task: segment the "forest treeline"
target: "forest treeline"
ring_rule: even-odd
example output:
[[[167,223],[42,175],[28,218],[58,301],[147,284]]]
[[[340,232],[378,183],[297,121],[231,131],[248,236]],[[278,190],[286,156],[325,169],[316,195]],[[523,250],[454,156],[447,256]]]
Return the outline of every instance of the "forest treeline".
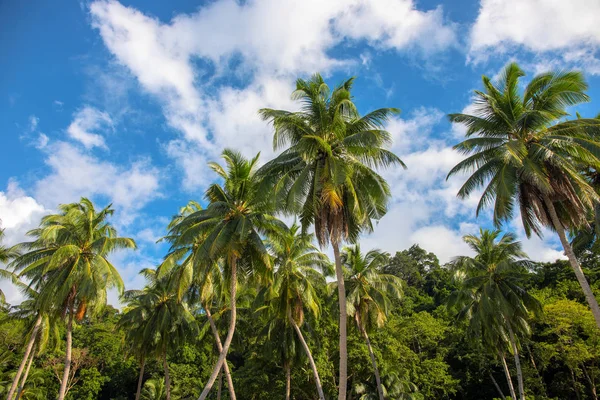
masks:
[[[300,111],[261,109],[258,115],[273,125],[276,157],[263,163],[229,148],[222,152],[223,162],[208,163],[216,177],[200,201],[190,201],[171,219],[162,239],[170,248],[158,266],[140,271],[147,283],[144,288],[127,290],[109,255],[137,248],[134,239],[119,236],[114,226],[112,205],[99,209],[88,199],[61,205],[28,234],[28,241],[0,249],[1,275],[21,288],[26,300],[15,306],[4,304],[0,314],[2,393],[8,400],[19,399],[319,399],[597,399],[596,384],[600,370],[599,246],[597,241],[600,213],[600,118],[569,117],[568,108],[589,100],[583,75],[576,71],[540,73],[522,87],[523,71],[513,62],[494,81],[483,76],[483,90],[475,92],[472,114],[449,114],[450,121],[466,125],[466,139],[454,147],[466,157],[447,174],[465,178],[458,197],[481,196],[475,213],[492,218],[476,233],[463,237],[471,252],[441,266],[436,256],[417,246],[392,254],[359,246],[361,235],[372,232],[391,202],[391,190],[380,170],[407,167],[390,149],[392,135],[385,130],[386,121],[400,110],[385,107],[360,116],[351,93],[353,77],[331,90],[320,75],[298,82],[292,98],[300,102]],[[514,234],[502,227],[519,216],[527,236],[541,234],[543,226],[556,233],[568,259],[545,264],[531,261]],[[107,290],[114,288],[121,294],[122,311],[106,305]],[[296,220],[290,226],[281,221],[284,215]]]

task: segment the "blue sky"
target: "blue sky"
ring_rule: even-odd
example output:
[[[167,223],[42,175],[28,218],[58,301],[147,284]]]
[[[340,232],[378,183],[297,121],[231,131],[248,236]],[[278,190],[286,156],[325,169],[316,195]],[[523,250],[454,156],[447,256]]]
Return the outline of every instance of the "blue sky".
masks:
[[[294,80],[320,71],[333,86],[349,76],[357,76],[354,93],[361,112],[387,106],[401,108],[402,114],[388,123],[395,140],[393,150],[407,163],[409,170],[384,171],[394,193],[389,213],[379,224],[374,234],[363,238],[364,246],[396,251],[417,243],[445,260],[468,251],[460,238],[488,221],[485,215],[475,220],[475,198],[463,202],[455,198],[462,177],[445,182],[445,174],[461,157],[450,149],[465,131],[448,123],[444,114],[468,109],[473,89],[479,88],[482,74],[494,76],[507,61],[518,61],[530,76],[551,69],[578,68],[586,73],[592,98],[600,99],[600,26],[596,20],[600,7],[597,0],[562,2],[547,0],[416,1],[410,0],[337,0],[325,1],[259,0],[247,1],[220,0],[208,2],[168,1],[0,2],[0,144],[2,151],[0,174],[0,219],[9,245],[24,239],[24,233],[38,223],[41,215],[86,195],[102,205],[112,202],[116,210],[114,222],[122,234],[136,238],[140,250],[113,256],[129,288],[144,284],[136,271],[156,264],[166,249],[156,243],[170,217],[190,199],[201,199],[204,188],[215,179],[205,162],[217,159],[223,147],[234,147],[250,156],[261,150],[263,161],[272,156],[270,127],[258,119],[256,111],[261,107],[296,108],[290,98]],[[561,256],[557,241],[548,233],[544,239],[523,240],[531,259],[551,260]],[[600,108],[597,100],[576,108],[584,116],[596,115]],[[9,301],[17,302],[20,294],[3,283]],[[506,227],[523,236],[518,221]]]

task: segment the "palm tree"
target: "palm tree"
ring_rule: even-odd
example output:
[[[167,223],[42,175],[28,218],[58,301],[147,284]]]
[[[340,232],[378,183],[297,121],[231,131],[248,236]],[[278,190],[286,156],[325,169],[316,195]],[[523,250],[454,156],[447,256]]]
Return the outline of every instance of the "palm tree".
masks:
[[[324,395],[318,371],[310,350],[301,330],[305,317],[305,309],[309,311],[313,316],[318,317],[320,309],[316,287],[325,285],[325,276],[316,270],[327,271],[330,267],[328,258],[313,245],[314,235],[302,234],[298,225],[294,223],[289,230],[269,238],[269,246],[274,259],[276,270],[273,284],[267,288],[263,289],[257,298],[259,304],[263,303],[272,316],[269,326],[269,333],[276,331],[285,333],[291,327],[299,340],[308,359],[311,367],[317,388],[319,399],[324,400]],[[291,356],[287,356],[292,351],[284,351],[287,382],[286,389],[286,399],[290,398],[290,383]],[[294,341],[284,334],[284,341],[292,343]]]
[[[59,346],[60,336],[59,329],[56,318],[48,313],[39,312],[37,302],[38,293],[33,289],[26,287],[21,287],[22,290],[28,298],[20,303],[10,314],[10,318],[20,320],[29,320],[28,337],[27,341],[32,343],[31,351],[26,355],[30,358],[23,357],[22,364],[27,366],[17,382],[18,388],[16,398],[20,399],[25,387],[34,358],[44,353],[49,343],[53,342],[55,350]]]
[[[392,108],[379,109],[361,117],[352,100],[351,89],[355,78],[350,78],[331,91],[320,75],[316,74],[309,81],[298,79],[292,98],[301,101],[302,109],[297,112],[268,109],[259,110],[261,117],[273,123],[275,131],[273,143],[276,150],[287,146],[281,154],[261,168],[261,174],[264,178],[265,192],[273,188],[273,200],[284,211],[299,214],[304,232],[313,224],[318,242],[322,248],[330,242],[334,251],[338,289],[340,318],[339,323],[339,400],[346,400],[347,382],[347,336],[346,329],[347,317],[343,271],[340,258],[340,244],[344,241],[355,242],[361,231],[373,231],[372,219],[379,220],[385,213],[390,193],[389,184],[371,168],[404,165],[400,159],[384,147],[391,143],[391,136],[383,127],[390,115],[400,112]]]
[[[228,332],[219,357],[210,377],[199,399],[205,399],[213,385],[223,365],[235,331],[236,315],[236,295],[238,280],[238,269],[248,276],[259,278],[271,271],[271,261],[266,247],[261,236],[278,231],[285,230],[285,225],[271,215],[272,210],[268,198],[269,194],[259,190],[259,178],[256,172],[258,160],[258,155],[249,161],[240,154],[231,150],[224,150],[222,156],[226,163],[226,169],[214,162],[208,165],[224,180],[223,184],[214,183],[207,190],[205,196],[209,203],[206,209],[194,212],[186,216],[172,228],[169,234],[173,238],[172,251],[182,248],[187,248],[201,240],[193,250],[196,270],[204,275],[212,269],[215,262],[221,262],[225,269],[226,278],[230,286],[230,320]]]
[[[30,286],[39,290],[38,303],[40,311],[59,312],[63,318],[67,317],[65,366],[57,400],[63,400],[66,395],[71,362],[73,321],[82,319],[87,313],[98,313],[105,306],[107,289],[114,287],[122,293],[124,286],[119,273],[106,257],[117,249],[136,248],[135,242],[129,238],[118,237],[115,229],[107,220],[114,213],[110,205],[98,212],[90,200],[83,197],[79,203],[73,203],[59,206],[60,213],[46,216],[42,219],[40,227],[29,232],[28,235],[34,237],[35,241],[19,244],[19,250],[26,250],[10,264],[19,272],[21,276],[31,280]]]
[[[169,283],[167,279],[159,279],[156,275],[156,271],[152,269],[145,269],[141,272],[151,283],[140,291],[127,291],[124,298],[130,302],[122,319],[119,323],[119,327],[126,327],[129,331],[127,339],[132,341],[133,348],[140,355],[141,363],[140,376],[138,382],[138,391],[136,398],[140,393],[140,388],[143,377],[143,369],[146,358],[153,356],[162,359],[165,378],[164,384],[166,400],[171,400],[171,387],[167,356],[169,351],[174,350],[188,339],[197,335],[197,325],[185,302],[180,301],[175,293],[170,290]]]
[[[475,114],[449,114],[450,121],[467,125],[466,140],[453,147],[468,156],[451,170],[448,177],[461,172],[473,172],[458,192],[458,197],[465,198],[479,188],[485,187],[477,209],[477,213],[493,203],[493,220],[497,227],[514,216],[515,205],[518,205],[526,235],[530,236],[532,232],[541,235],[541,226],[546,226],[558,233],[560,240],[598,325],[600,328],[600,308],[565,233],[565,229],[586,225],[587,211],[600,199],[594,189],[579,172],[582,165],[598,170],[600,146],[596,138],[600,131],[600,119],[579,119],[561,122],[568,114],[565,108],[590,100],[585,93],[587,86],[581,72],[546,73],[535,76],[520,95],[519,80],[524,74],[517,64],[511,63],[504,68],[497,83],[493,83],[487,76],[482,77],[485,92],[475,91]]]
[[[211,309],[214,304],[224,312],[226,292],[223,288],[226,284],[222,273],[221,262],[214,262],[210,264],[194,263],[195,249],[202,243],[203,237],[196,237],[193,242],[183,243],[176,248],[169,252],[157,270],[159,277],[168,277],[171,287],[177,293],[179,300],[185,298],[189,304],[200,304],[203,310],[212,331],[219,354],[221,354],[223,348],[221,339]],[[191,200],[187,205],[181,208],[178,215],[174,216],[168,227],[169,232],[187,216],[202,209],[201,204]],[[230,370],[226,360],[223,364],[223,369],[227,382],[230,398],[235,400],[236,396]],[[178,235],[168,235],[163,239],[172,243],[178,239]]]
[[[144,296],[147,293],[143,290],[127,290],[122,297],[126,305],[123,310],[123,315],[119,320],[117,324],[117,328],[125,331],[125,343],[129,352],[133,354],[139,359],[140,365],[140,370],[136,392],[135,400],[139,400],[140,398],[146,361],[147,357],[153,352],[152,345],[152,340],[148,337],[150,332],[146,331],[148,317],[151,311],[149,305]]]
[[[344,248],[342,255],[342,263],[346,270],[345,285],[347,292],[347,304],[349,315],[354,317],[356,325],[367,344],[375,375],[378,395],[380,400],[385,398],[378,367],[367,331],[371,326],[382,327],[385,321],[391,305],[390,297],[399,298],[402,292],[401,285],[401,279],[393,275],[382,273],[382,269],[387,263],[389,256],[378,250],[372,250],[363,255],[359,245]]]
[[[532,296],[520,285],[525,278],[524,271],[532,264],[526,258],[526,254],[522,251],[520,242],[516,241],[514,234],[506,233],[500,237],[501,231],[480,229],[480,236],[468,235],[464,236],[464,240],[475,253],[475,257],[459,256],[452,261],[452,267],[464,276],[461,288],[450,297],[449,306],[459,306],[459,318],[469,318],[471,330],[482,336],[484,344],[497,350],[504,365],[505,372],[509,374],[504,358],[504,346],[508,340],[514,358],[517,374],[520,400],[525,400],[525,393],[519,355],[518,336],[530,334],[529,313],[541,314],[540,302]],[[508,375],[509,388],[512,384]]]

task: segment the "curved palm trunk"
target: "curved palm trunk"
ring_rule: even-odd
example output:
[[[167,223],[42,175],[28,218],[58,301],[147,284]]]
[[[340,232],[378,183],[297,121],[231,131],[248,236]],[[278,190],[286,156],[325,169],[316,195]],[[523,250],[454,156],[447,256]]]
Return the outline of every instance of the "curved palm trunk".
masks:
[[[166,350],[163,353],[163,365],[165,376],[165,378],[166,400],[170,400],[171,398],[170,378],[169,373]]]
[[[71,304],[69,314],[66,335],[66,344],[65,363],[59,392],[58,396],[58,400],[64,400],[66,394],[70,371],[72,356],[72,338],[73,316],[73,304]]]
[[[544,201],[551,218],[554,229],[556,230],[558,234],[565,253],[580,285],[584,293],[586,299],[595,319],[597,327],[600,328],[600,307],[575,255],[571,246],[567,239],[564,228],[558,217],[554,205],[547,195],[545,196]]]
[[[223,351],[223,347],[221,341],[217,328],[211,313],[209,307],[204,307],[211,329],[215,338],[216,343],[219,354]],[[236,400],[236,397],[231,375],[227,362],[225,361],[222,368],[225,374],[227,382],[229,393],[232,400]]]
[[[518,349],[515,336],[510,324],[508,324],[508,330],[515,363],[515,365],[517,372],[518,385],[520,400],[525,400],[524,387],[523,378],[520,360]]]
[[[510,374],[510,372],[503,353],[499,351],[499,356],[502,362],[503,367],[509,388],[510,393],[513,400],[517,400],[516,394]]]
[[[491,379],[500,396],[502,400],[505,400],[506,398],[503,393],[499,385],[493,376],[493,375],[490,371],[489,373],[490,379]]]
[[[41,327],[42,317],[39,313],[35,323],[30,337],[21,363],[20,364],[7,396],[7,400],[12,400],[17,389],[18,383],[22,374],[24,370],[28,359],[32,351],[37,335],[40,325]]]
[[[140,398],[143,380],[143,376],[145,367],[145,356],[142,356],[141,363],[140,371],[138,380],[136,393],[135,400],[139,400]]]
[[[366,342],[371,360],[373,367],[376,380],[377,389],[380,400],[385,400],[379,372],[377,365],[376,359],[371,345],[370,340],[366,331],[362,326],[359,314],[357,310],[356,315],[356,319],[357,325],[363,336]]]
[[[236,318],[236,298],[237,280],[236,259],[234,258],[231,262],[231,273],[230,304],[231,312],[229,329],[223,347],[216,364],[208,381],[198,400],[205,400],[207,397],[221,369],[232,341],[233,335],[235,330]]]
[[[291,388],[291,366],[290,362],[286,362],[284,366],[284,367],[286,374],[286,391],[285,400],[290,400]]]
[[[311,352],[305,340],[299,327],[290,315],[289,316],[290,321],[298,337],[302,344],[304,350],[309,360],[310,365],[312,370],[319,397],[320,400],[325,400],[323,390],[317,368],[315,363]]]
[[[16,398],[18,400],[20,399],[23,393],[24,387],[27,380],[28,375],[35,356],[35,351],[32,351],[25,371],[23,375],[23,379],[19,385],[19,387]]]
[[[346,400],[347,384],[347,321],[346,298],[345,286],[339,248],[339,244],[336,240],[332,240],[332,245],[334,253],[339,305],[339,360],[339,378],[338,382],[339,390],[338,400]]]

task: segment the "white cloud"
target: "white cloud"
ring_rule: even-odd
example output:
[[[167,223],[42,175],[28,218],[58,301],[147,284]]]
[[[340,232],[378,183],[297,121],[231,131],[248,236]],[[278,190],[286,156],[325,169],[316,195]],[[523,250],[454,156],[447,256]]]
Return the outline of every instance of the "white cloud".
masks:
[[[42,149],[46,147],[49,141],[49,140],[48,136],[43,133],[40,133],[38,136],[37,142],[35,143],[35,147],[39,149]]]
[[[39,180],[35,185],[34,190],[35,196],[41,203],[54,208],[57,204],[78,201],[80,197],[102,196],[112,202],[117,208],[133,211],[141,209],[146,203],[160,195],[159,190],[159,181],[160,173],[156,168],[151,166],[149,160],[140,160],[128,165],[118,165],[107,161],[103,161],[81,151],[73,145],[63,142],[58,142],[47,148],[48,157],[45,161],[51,171],[49,175]]]
[[[366,39],[376,46],[392,49],[398,49],[415,48],[427,53],[438,51],[454,46],[456,42],[455,26],[444,21],[443,9],[439,5],[436,9],[424,12],[416,9],[415,5],[412,1],[382,0],[374,1],[360,0],[348,3],[342,8],[341,15],[334,22],[337,31],[344,35],[357,40]]]
[[[31,132],[35,132],[39,123],[39,118],[34,115],[33,115],[29,117],[29,131]]]
[[[106,148],[104,137],[98,133],[113,129],[113,121],[107,113],[100,111],[93,107],[86,106],[74,113],[74,119],[67,129],[67,132],[69,136],[83,144],[87,149],[95,147]]]
[[[5,229],[5,244],[12,245],[24,240],[26,232],[39,224],[41,216],[47,212],[47,209],[33,198],[25,194],[16,181],[10,179],[6,191],[0,193],[0,228]]]
[[[257,109],[266,106],[281,108],[288,105],[293,79],[298,75],[320,71],[325,73],[359,61],[333,58],[328,51],[348,40],[365,41],[378,48],[403,50],[418,48],[424,55],[453,46],[455,26],[445,22],[441,8],[429,11],[418,10],[413,0],[386,0],[385,4],[368,3],[362,0],[321,2],[313,0],[301,4],[291,0],[260,0],[241,4],[232,0],[220,0],[201,7],[196,13],[175,16],[168,24],[114,1],[95,1],[90,7],[93,23],[116,62],[130,70],[144,89],[159,99],[168,125],[183,133],[183,138],[166,146],[167,152],[185,172],[184,186],[189,188],[202,182],[200,167],[189,161],[181,150],[186,141],[195,142],[193,159],[214,158],[222,148],[234,143],[246,153],[271,152],[270,130],[256,116]],[[221,78],[227,74],[248,83],[242,87],[232,86]],[[377,28],[364,30],[367,25]]]
[[[450,261],[455,257],[461,255],[472,255],[472,251],[462,239],[463,233],[451,229],[446,226],[438,225],[431,225],[419,229],[412,234],[410,238],[412,242],[417,244],[421,247],[436,254],[441,263],[445,263]]]
[[[430,136],[434,127],[443,119],[444,113],[438,109],[421,107],[412,112],[409,119],[405,119],[401,116],[391,118],[386,125],[386,129],[391,133],[393,141],[393,151],[399,154],[408,154],[412,151],[425,148],[432,143],[430,141]]]
[[[550,65],[554,68],[581,67],[590,73],[596,74],[600,73],[600,62],[597,56],[600,45],[600,25],[596,19],[600,12],[600,3],[596,0],[573,0],[569,1],[551,0],[482,0],[479,14],[471,32],[470,57],[476,61],[483,60],[495,53],[505,53],[516,47],[520,47],[536,53],[540,66]]]

